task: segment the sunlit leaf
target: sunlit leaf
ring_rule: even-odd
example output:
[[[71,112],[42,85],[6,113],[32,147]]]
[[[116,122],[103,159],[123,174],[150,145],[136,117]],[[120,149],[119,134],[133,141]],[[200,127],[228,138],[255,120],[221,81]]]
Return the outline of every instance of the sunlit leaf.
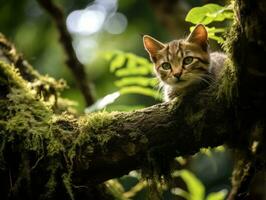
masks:
[[[110,71],[113,72],[117,69],[122,67],[125,63],[126,61],[126,57],[122,54],[118,53],[120,54],[117,54],[111,62],[110,67]]]
[[[224,200],[228,192],[226,191],[228,190],[222,190],[218,192],[211,193],[207,196],[206,200]]]
[[[192,199],[190,198],[191,196],[188,192],[180,188],[172,188],[171,191],[172,194],[182,197],[188,200]]]
[[[174,159],[181,165],[185,165],[187,161],[184,157],[180,156],[179,156]]]
[[[178,170],[180,171],[175,171],[172,175],[173,177],[177,177],[179,176],[183,179],[187,186],[188,190],[188,192],[190,196],[189,200],[204,200],[205,194],[205,188],[204,186],[195,175],[191,172],[187,170]]]
[[[105,184],[110,193],[116,198],[114,199],[121,200],[128,200],[128,198],[127,198],[123,195],[124,191],[124,188],[120,182],[116,179],[112,179],[107,181],[106,180]]]
[[[135,68],[122,68],[116,71],[115,74],[116,76],[121,77],[125,76],[140,75],[147,75],[151,74],[151,70],[149,68],[145,67],[137,67]]]
[[[114,51],[113,53],[109,51],[105,57],[106,58],[110,59],[110,71],[116,75],[120,79],[114,82],[117,87],[118,87],[121,94],[139,94],[149,96],[157,99],[161,99],[161,95],[157,91],[155,86],[159,84],[158,83],[157,79],[152,77],[153,73],[153,68],[152,64],[149,60],[131,53],[128,53],[120,51]]]
[[[210,157],[211,157],[212,153],[211,149],[209,148],[201,148],[200,151],[201,153]]]
[[[100,52],[100,56],[104,58],[105,60],[109,61],[115,56],[118,51],[102,51],[104,52]]]
[[[131,53],[127,53],[125,54],[127,58],[127,60],[126,67],[129,68],[136,68],[134,67],[138,66],[138,60],[139,58],[135,55]]]
[[[224,43],[225,40],[221,37],[210,34],[209,37],[210,38],[214,40],[215,40],[220,44]]]
[[[222,145],[218,146],[213,149],[218,152],[224,152],[225,151],[225,147]]]
[[[158,80],[150,77],[145,77],[136,76],[132,77],[128,77],[122,78],[120,80],[116,81],[115,80],[115,85],[118,87],[122,87],[132,85],[149,86],[155,87],[158,83]]]
[[[233,13],[231,7],[224,7],[217,4],[207,4],[201,7],[195,7],[191,9],[187,15],[185,20],[194,24],[198,24],[201,23],[206,25],[214,21],[223,21],[226,19],[232,19],[233,17]]]
[[[130,199],[135,196],[136,196],[137,193],[144,189],[148,185],[146,180],[140,180],[139,182],[128,191],[124,193],[124,196],[129,199],[130,197]]]
[[[211,39],[216,40],[219,44],[220,42],[220,44],[224,42],[224,40],[222,36],[221,35],[223,33],[227,30],[224,28],[209,27],[205,26],[207,30],[208,33],[208,37]],[[191,27],[190,28],[191,33],[195,27],[196,26],[193,26]],[[220,35],[219,37],[217,34],[221,34]]]

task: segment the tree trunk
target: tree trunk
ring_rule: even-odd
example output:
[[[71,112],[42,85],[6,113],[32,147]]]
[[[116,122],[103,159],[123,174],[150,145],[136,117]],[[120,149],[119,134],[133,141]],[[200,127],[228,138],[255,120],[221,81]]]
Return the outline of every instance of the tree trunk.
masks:
[[[102,112],[79,117],[72,113],[67,103],[58,95],[63,86],[62,81],[56,81],[49,77],[41,76],[18,54],[14,48],[4,37],[0,36],[0,134],[1,141],[0,162],[0,193],[2,199],[88,199],[92,191],[90,186],[124,174],[134,169],[149,168],[149,164],[160,173],[167,172],[167,164],[174,156],[195,154],[201,147],[213,147],[227,143],[231,148],[237,151],[238,159],[233,176],[233,188],[228,199],[262,199],[265,194],[263,190],[258,190],[257,184],[262,182],[260,177],[265,177],[265,106],[266,98],[264,86],[266,81],[266,70],[263,58],[266,54],[265,33],[266,23],[265,18],[266,6],[264,1],[256,0],[245,1],[239,0],[235,3],[236,19],[226,45],[228,54],[232,61],[227,61],[222,75],[217,85],[209,89],[204,86],[197,92],[171,101],[133,112]]]

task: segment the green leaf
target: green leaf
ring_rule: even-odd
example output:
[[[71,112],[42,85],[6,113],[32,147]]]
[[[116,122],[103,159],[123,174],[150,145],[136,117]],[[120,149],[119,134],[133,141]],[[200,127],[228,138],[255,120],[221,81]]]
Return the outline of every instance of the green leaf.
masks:
[[[215,40],[220,44],[224,43],[224,39],[221,37],[213,35],[210,34],[209,37],[210,38],[214,40]]]
[[[207,196],[206,200],[224,200],[228,192],[226,191],[228,190],[221,190],[221,191],[213,193],[211,193]]]
[[[124,87],[119,90],[120,93],[123,94],[141,94],[143,95],[152,97],[156,99],[162,99],[162,98],[159,92],[153,89],[137,86],[127,86],[129,87]]]
[[[201,7],[195,7],[191,9],[187,15],[185,20],[194,24],[199,24],[199,23],[207,25],[208,24],[214,21],[223,21],[226,19],[233,19],[233,12],[231,8],[232,7],[224,7],[217,4],[207,4]]]
[[[210,148],[201,148],[200,151],[201,153],[209,157],[213,156],[212,155],[212,152]]]
[[[127,76],[138,75],[150,75],[152,71],[152,70],[146,67],[137,67],[133,68],[122,68],[116,71],[115,74],[116,76],[121,77]]]
[[[186,184],[188,189],[188,194],[189,192],[190,196],[189,200],[204,200],[205,194],[205,188],[204,186],[195,175],[191,172],[187,170],[178,170],[180,171],[175,171],[172,175],[175,177],[179,176],[184,180]]]
[[[121,79],[117,81],[115,81],[115,85],[118,87],[122,87],[131,85],[135,85],[146,86],[146,87],[150,86],[155,87],[157,84],[158,86],[158,80],[154,78],[148,77],[135,76],[133,77],[126,77]]]
[[[117,69],[123,67],[124,63],[125,65],[126,58],[123,54],[119,53],[120,54],[117,54],[111,62],[110,67],[110,71],[113,72]]]
[[[136,94],[140,94],[152,97],[152,98],[161,99],[161,96],[157,90],[153,88],[158,84],[158,80],[152,77],[153,72],[153,68],[152,64],[149,60],[131,53],[127,53],[120,51],[115,51],[111,52],[104,53],[106,59],[110,59],[110,71],[115,74],[115,76],[120,78],[119,80],[115,81],[115,85],[118,87],[121,94],[129,94],[133,93]]]
[[[213,149],[217,152],[224,152],[226,150],[224,146],[222,145],[216,147]]]
[[[172,188],[171,191],[172,194],[182,197],[188,200],[190,200],[190,194],[186,191],[180,188]]]
[[[224,28],[209,27],[205,26],[207,30],[208,34],[208,38],[215,40],[220,44],[224,42],[224,38],[221,36],[220,36],[216,34],[220,34],[220,35],[226,31],[226,29]],[[195,27],[196,26],[193,26],[191,27],[190,28],[191,33]]]

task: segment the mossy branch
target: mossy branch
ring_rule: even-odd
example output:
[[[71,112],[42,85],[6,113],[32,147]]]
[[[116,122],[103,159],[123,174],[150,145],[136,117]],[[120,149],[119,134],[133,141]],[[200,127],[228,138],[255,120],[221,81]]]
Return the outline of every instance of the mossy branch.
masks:
[[[46,99],[39,95],[32,83],[23,78],[13,62],[8,62],[4,59],[0,60],[0,87],[1,91],[0,108],[0,135],[2,146],[0,161],[1,176],[7,178],[2,180],[7,182],[3,195],[15,195],[33,196],[37,198],[62,196],[67,198],[71,198],[89,190],[88,184],[100,183],[108,179],[123,175],[131,170],[145,167],[158,159],[169,161],[175,156],[193,154],[203,147],[213,147],[227,143],[233,131],[232,120],[233,116],[229,106],[223,102],[222,97],[217,102],[216,95],[217,87],[211,91],[205,91],[177,99],[171,102],[159,104],[148,108],[132,112],[103,112],[77,117],[67,112],[56,114],[53,109],[54,102],[51,98]],[[29,190],[25,192],[24,182],[42,190]],[[40,181],[39,174],[47,174]],[[158,163],[154,167],[161,168]],[[9,158],[16,158],[15,161]]]

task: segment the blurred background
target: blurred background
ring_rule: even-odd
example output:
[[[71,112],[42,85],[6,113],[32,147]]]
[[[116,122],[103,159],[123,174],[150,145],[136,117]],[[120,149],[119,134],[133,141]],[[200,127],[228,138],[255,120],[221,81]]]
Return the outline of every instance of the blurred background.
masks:
[[[85,65],[87,74],[93,85],[93,94],[96,100],[118,91],[121,84],[117,83],[119,76],[110,67],[115,55],[120,54],[135,57],[136,62],[142,62],[142,57],[149,59],[143,47],[142,34],[148,34],[165,42],[188,35],[191,24],[185,21],[185,17],[191,8],[209,3],[216,3],[223,6],[226,2],[222,0],[213,1],[209,0],[119,0],[53,0],[56,4],[61,6],[65,13],[67,28],[73,38],[73,46],[79,61]],[[62,78],[67,81],[69,88],[63,92],[62,96],[77,102],[76,109],[82,114],[86,108],[84,99],[77,86],[74,78],[64,62],[65,58],[64,52],[58,41],[58,33],[54,23],[50,17],[38,4],[36,0],[0,0],[0,32],[7,36],[24,56],[40,73],[49,75],[58,79]],[[217,191],[230,189],[230,176],[232,169],[231,153],[227,150],[223,149],[198,154],[189,160],[185,166],[203,185],[206,194]],[[150,91],[144,91],[143,94],[125,92],[105,109],[110,110],[131,110],[149,106],[161,102],[159,92],[149,95],[144,95]],[[119,181],[124,187],[124,191],[130,190],[139,180],[138,175],[130,175],[124,176]],[[211,48],[215,50],[220,49],[219,44],[211,40]],[[137,195],[132,199],[145,199],[143,195]],[[178,199],[179,197],[168,196],[164,199]],[[158,90],[152,83],[153,90]],[[151,67],[147,62],[146,66]],[[117,58],[115,62],[120,62]]]

